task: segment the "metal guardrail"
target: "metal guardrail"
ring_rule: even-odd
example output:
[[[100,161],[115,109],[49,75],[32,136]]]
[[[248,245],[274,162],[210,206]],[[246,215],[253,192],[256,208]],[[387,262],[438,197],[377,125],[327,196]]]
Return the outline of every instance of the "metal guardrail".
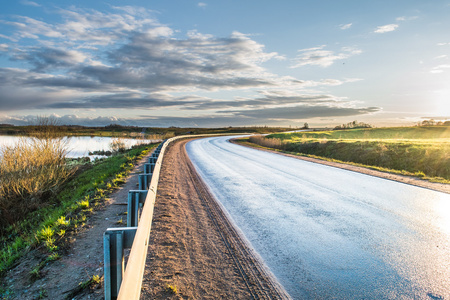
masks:
[[[130,190],[128,196],[127,219],[127,227],[113,228],[108,228],[104,234],[103,238],[104,244],[104,285],[105,299],[138,299],[140,294],[143,274],[144,271],[151,225],[158,181],[164,151],[170,140],[161,143],[154,151],[147,164],[144,165],[144,174],[139,174],[139,190]],[[126,270],[124,262],[124,251],[131,248]],[[144,222],[138,223],[141,218]]]
[[[141,292],[142,281],[146,263],[146,259],[156,196],[159,175],[165,150],[171,142],[179,139],[212,136],[218,136],[224,134],[203,134],[205,135],[185,136],[179,136],[164,141],[156,148],[146,164],[144,164],[144,174],[139,174],[139,190],[131,190],[128,195],[127,224],[130,227],[108,228],[104,234],[104,274],[105,296],[106,300],[114,299],[125,300],[130,300],[139,299]],[[126,269],[124,262],[124,250],[131,248]]]

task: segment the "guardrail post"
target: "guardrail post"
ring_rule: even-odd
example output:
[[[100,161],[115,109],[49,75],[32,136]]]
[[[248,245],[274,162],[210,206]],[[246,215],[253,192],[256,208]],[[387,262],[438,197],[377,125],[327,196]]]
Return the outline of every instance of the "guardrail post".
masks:
[[[127,226],[130,227],[134,226],[138,226],[139,218],[139,209],[142,208],[144,202],[148,192],[147,190],[130,190],[128,194],[127,218]]]
[[[145,174],[140,174],[138,175],[139,183],[139,190],[147,190],[150,184],[152,176],[152,173],[143,173]]]
[[[124,269],[124,249],[131,248],[136,233],[137,227],[133,227],[129,228],[108,228],[103,236],[104,244],[104,277],[105,299],[108,300],[117,298],[122,280]]]
[[[144,166],[144,173],[153,173],[155,165],[155,163],[145,163]]]
[[[157,157],[151,157],[148,159],[148,163],[156,163],[157,159]]]

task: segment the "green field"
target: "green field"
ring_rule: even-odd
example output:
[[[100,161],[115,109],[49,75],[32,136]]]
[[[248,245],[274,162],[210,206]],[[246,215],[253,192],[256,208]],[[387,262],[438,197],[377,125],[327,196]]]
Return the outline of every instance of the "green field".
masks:
[[[437,182],[450,183],[450,126],[428,126],[426,127],[403,127],[358,129],[288,133],[279,133],[266,136],[253,137],[248,141],[262,146],[305,155],[310,155],[351,163],[359,164],[396,173],[416,176]]]
[[[350,129],[344,130],[320,131],[274,134],[267,137],[293,141],[306,138],[319,139],[331,139],[335,140],[348,139],[366,140],[377,139],[387,140],[386,139],[398,141],[404,139],[409,140],[413,139],[418,140],[436,140],[441,143],[445,139],[450,139],[450,126],[423,126],[419,127],[401,127],[379,128]]]

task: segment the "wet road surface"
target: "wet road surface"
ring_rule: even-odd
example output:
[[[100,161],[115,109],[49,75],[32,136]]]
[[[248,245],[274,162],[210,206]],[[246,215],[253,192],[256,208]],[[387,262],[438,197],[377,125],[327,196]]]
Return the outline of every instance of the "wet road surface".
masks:
[[[233,221],[293,299],[450,299],[450,195],[362,174],[235,145],[227,141],[231,137],[215,137],[192,141],[187,144],[188,155],[199,173]]]

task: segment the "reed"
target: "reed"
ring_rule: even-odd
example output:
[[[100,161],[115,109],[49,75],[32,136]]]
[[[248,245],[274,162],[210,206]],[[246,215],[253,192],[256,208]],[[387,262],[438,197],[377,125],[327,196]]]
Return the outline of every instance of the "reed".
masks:
[[[47,199],[56,193],[63,182],[73,174],[73,170],[69,169],[66,165],[65,159],[67,152],[67,143],[61,138],[43,138],[34,137],[26,139],[21,139],[16,145],[3,147],[0,151],[0,232],[5,225],[9,225],[19,220],[29,212],[34,210],[45,204]]]

